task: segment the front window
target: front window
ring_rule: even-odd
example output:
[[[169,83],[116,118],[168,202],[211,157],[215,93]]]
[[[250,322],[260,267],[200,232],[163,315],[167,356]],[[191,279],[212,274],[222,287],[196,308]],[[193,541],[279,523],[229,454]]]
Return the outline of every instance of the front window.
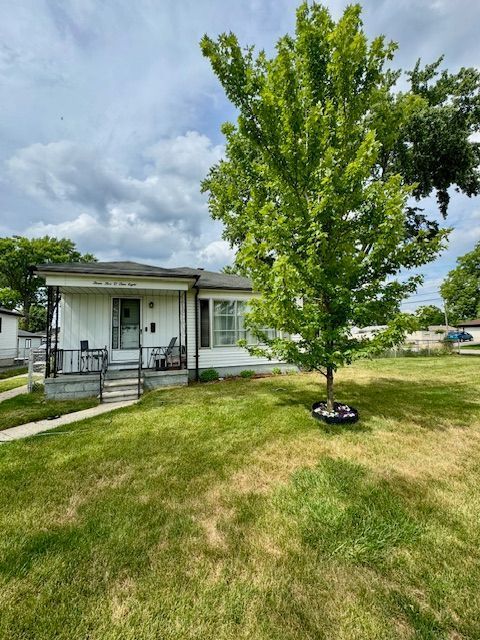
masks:
[[[213,346],[235,346],[239,340],[247,340],[248,344],[258,344],[258,341],[245,327],[244,317],[247,310],[247,303],[243,301],[235,300],[227,301],[213,301]],[[276,336],[276,331],[273,329],[264,329],[265,332],[270,340]]]
[[[245,339],[246,335],[244,324],[245,302],[232,300],[231,301],[214,301],[213,310],[213,342],[214,346],[234,346],[241,339]]]

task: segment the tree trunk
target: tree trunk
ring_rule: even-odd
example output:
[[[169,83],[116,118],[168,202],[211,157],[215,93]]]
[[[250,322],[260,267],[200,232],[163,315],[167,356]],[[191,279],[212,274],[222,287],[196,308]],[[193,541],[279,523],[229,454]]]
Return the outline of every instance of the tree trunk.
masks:
[[[333,367],[327,367],[326,375],[327,381],[327,411],[332,412],[334,409],[334,374]]]
[[[24,317],[23,322],[24,329],[27,331],[30,331],[30,313],[31,303],[29,299],[25,299],[23,302],[23,309],[22,309]]]

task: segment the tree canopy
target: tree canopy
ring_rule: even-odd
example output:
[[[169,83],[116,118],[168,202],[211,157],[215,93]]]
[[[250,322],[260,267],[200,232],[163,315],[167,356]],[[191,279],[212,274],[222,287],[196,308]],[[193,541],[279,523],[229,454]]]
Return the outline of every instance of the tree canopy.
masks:
[[[429,326],[436,325],[443,325],[445,322],[445,316],[444,312],[438,306],[434,305],[424,305],[417,308],[415,312],[415,316],[418,321],[419,327],[424,330],[428,330]]]
[[[466,320],[475,319],[480,317],[480,242],[478,242],[473,250],[462,256],[457,259],[457,266],[450,272],[441,286],[441,293],[446,303],[451,323],[457,324],[460,320]]]
[[[439,62],[421,70],[419,63],[409,75],[410,89],[403,93],[394,91],[400,73],[388,69],[396,47],[380,36],[369,42],[363,30],[359,5],[349,6],[337,23],[323,5],[304,3],[298,8],[295,35],[282,36],[271,59],[262,50],[256,56],[253,46],[242,50],[234,33],[222,35],[215,41],[205,35],[200,45],[230,100],[239,112],[237,123],[226,123],[221,127],[226,139],[226,157],[211,169],[202,186],[209,195],[210,215],[224,223],[224,236],[237,249],[236,264],[243,273],[250,276],[261,297],[253,301],[247,322],[264,344],[250,350],[275,355],[326,374],[329,407],[333,407],[333,371],[354,358],[399,341],[415,319],[398,313],[400,301],[415,290],[422,278],[416,274],[400,278],[399,274],[433,260],[444,244],[447,233],[432,216],[411,205],[411,197],[420,198],[435,191],[442,215],[447,212],[449,185],[454,184],[469,196],[479,191],[479,148],[468,137],[478,128],[479,74],[471,69],[452,75],[438,72]],[[390,325],[371,341],[355,340],[350,333],[351,326],[368,326],[388,316]],[[261,327],[276,328],[278,336],[271,338]],[[463,155],[461,164],[456,165],[457,154]]]
[[[65,238],[59,239],[48,236],[30,239],[22,236],[0,237],[0,304],[10,308],[20,307],[24,315],[23,325],[26,330],[39,330],[45,328],[42,324],[42,317],[46,317],[42,311],[37,310],[30,319],[31,307],[44,304],[44,281],[30,267],[44,263],[81,262],[91,262],[97,259],[91,254],[81,254],[71,240]]]

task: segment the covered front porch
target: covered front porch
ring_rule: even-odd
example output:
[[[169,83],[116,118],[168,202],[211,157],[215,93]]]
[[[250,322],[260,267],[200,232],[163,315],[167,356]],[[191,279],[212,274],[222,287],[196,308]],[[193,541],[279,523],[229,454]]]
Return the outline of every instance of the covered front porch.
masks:
[[[107,380],[128,380],[128,394],[133,395],[133,381],[136,380],[136,396],[140,396],[144,383],[146,388],[187,382],[187,297],[192,278],[174,281],[142,278],[114,279],[108,277],[76,275],[47,277],[47,306],[48,324],[46,346],[46,380],[69,378],[54,384],[47,382],[46,387],[65,397],[91,395],[95,387],[102,400]],[[121,391],[121,382],[116,382],[109,385]]]

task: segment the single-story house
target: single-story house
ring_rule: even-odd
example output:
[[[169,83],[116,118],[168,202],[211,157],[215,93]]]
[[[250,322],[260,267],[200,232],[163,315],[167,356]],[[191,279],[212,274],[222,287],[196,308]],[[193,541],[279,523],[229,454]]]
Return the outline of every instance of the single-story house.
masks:
[[[473,336],[474,341],[480,341],[480,319],[472,319],[474,320],[459,321],[458,328],[469,333]]]
[[[18,325],[19,320],[23,315],[17,311],[5,309],[0,307],[0,366],[9,366],[13,364],[17,354],[17,347]]]
[[[249,301],[255,295],[250,280],[240,276],[190,268],[164,268],[127,261],[123,262],[73,263],[38,265],[35,270],[46,280],[48,294],[47,365],[45,387],[47,396],[61,398],[99,395],[104,401],[138,396],[143,388],[184,384],[190,379],[197,379],[203,370],[215,368],[221,376],[238,373],[246,369],[264,373],[283,363],[249,355],[247,350],[238,346],[237,340],[250,338],[244,327],[244,314]],[[58,345],[51,337],[60,316],[62,324]]]
[[[18,331],[17,344],[17,358],[22,359],[28,359],[30,349],[35,349],[41,346],[45,342],[46,338],[45,332],[31,332],[19,329]]]

